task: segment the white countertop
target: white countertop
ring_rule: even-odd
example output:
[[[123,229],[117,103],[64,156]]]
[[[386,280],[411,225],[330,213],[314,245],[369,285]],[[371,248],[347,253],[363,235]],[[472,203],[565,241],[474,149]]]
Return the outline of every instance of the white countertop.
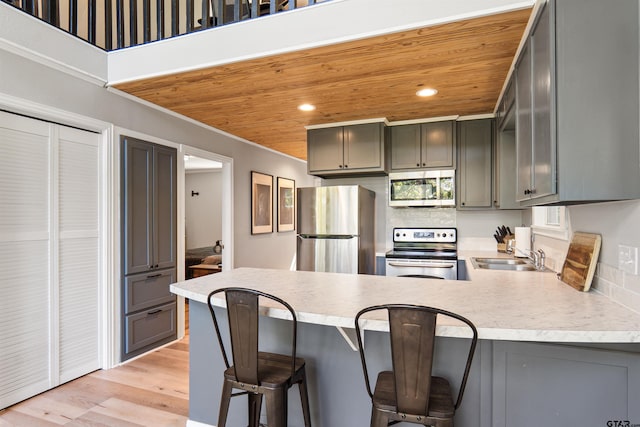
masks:
[[[476,325],[480,339],[520,341],[602,343],[640,343],[640,315],[593,291],[585,293],[576,290],[558,280],[554,272],[521,272],[486,270],[476,270],[467,260],[468,281],[446,281],[434,279],[397,278],[393,277],[246,268],[196,278],[171,285],[171,292],[204,304],[210,291],[227,286],[248,287],[278,296],[292,305],[300,322],[347,328],[354,328],[354,316],[362,308],[373,305],[391,303],[406,303],[433,306],[454,312],[466,317]],[[445,322],[439,320],[436,332],[439,336],[468,337],[468,330],[453,321]],[[369,320],[363,327],[370,330],[389,330],[385,320]],[[287,318],[283,310],[266,306],[261,313],[276,318]],[[496,256],[495,252],[473,253],[473,256]],[[224,306],[223,300],[216,300],[217,305]]]

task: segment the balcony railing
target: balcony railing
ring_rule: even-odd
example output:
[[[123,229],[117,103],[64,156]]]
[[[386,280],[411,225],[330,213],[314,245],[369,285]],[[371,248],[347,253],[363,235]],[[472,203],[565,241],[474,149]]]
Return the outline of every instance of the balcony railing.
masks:
[[[233,23],[303,7],[328,0],[129,0],[1,0],[105,50],[119,49],[151,42]]]

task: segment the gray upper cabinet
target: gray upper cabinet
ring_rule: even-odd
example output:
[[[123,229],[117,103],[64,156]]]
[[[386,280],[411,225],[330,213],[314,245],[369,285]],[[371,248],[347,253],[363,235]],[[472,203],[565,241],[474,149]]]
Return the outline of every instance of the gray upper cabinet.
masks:
[[[479,120],[461,121],[457,123],[458,157],[457,183],[458,207],[462,209],[471,208],[492,208],[493,204],[492,193],[492,167],[494,136],[494,119],[483,119]]]
[[[391,127],[391,170],[429,169],[445,169],[454,167],[454,121],[449,121],[395,126]]]
[[[323,176],[357,174],[374,174],[386,172],[385,140],[385,125],[380,123],[363,124],[313,129],[307,130],[307,156],[308,174]]]
[[[615,9],[598,0],[550,0],[537,9],[537,15],[531,30],[527,36],[515,68],[516,90],[516,146],[517,180],[516,197],[522,206],[577,203],[640,198],[640,168],[638,162],[640,156],[638,120],[639,64],[639,35],[638,2],[616,2]]]
[[[518,135],[517,156],[518,171],[517,180],[517,200],[522,201],[527,199],[548,196],[556,193],[556,143],[554,106],[552,102],[554,91],[552,85],[552,73],[555,54],[555,47],[552,20],[552,6],[548,4],[543,6],[532,28],[531,34],[516,67],[517,103],[518,107],[517,124]]]
[[[166,268],[175,268],[177,259],[176,244],[176,150],[127,137],[123,137],[123,144],[123,216],[124,220],[123,231],[124,275]]]

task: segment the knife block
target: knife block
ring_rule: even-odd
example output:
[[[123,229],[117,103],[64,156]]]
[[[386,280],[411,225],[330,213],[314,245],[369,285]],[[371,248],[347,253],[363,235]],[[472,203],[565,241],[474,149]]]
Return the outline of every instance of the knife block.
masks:
[[[497,243],[497,251],[502,253],[506,253],[507,242],[510,240],[514,240],[515,238],[516,237],[512,234],[508,234],[504,236],[504,243]]]

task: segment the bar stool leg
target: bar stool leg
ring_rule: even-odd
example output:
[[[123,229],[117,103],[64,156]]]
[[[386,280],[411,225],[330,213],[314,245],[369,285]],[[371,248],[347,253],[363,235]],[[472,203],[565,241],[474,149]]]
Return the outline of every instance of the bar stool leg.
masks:
[[[219,415],[217,427],[225,427],[231,397],[232,393],[232,386],[231,382],[225,379],[223,382],[223,387],[220,404]]]
[[[310,414],[308,393],[306,385],[306,374],[304,370],[302,372],[302,380],[298,383],[300,396],[301,399],[302,409],[304,419],[305,427],[311,427],[311,423]]]
[[[283,387],[271,390],[266,394],[267,420],[268,427],[287,427],[288,410],[287,399],[288,389]]]
[[[261,409],[262,399],[262,394],[249,393],[248,395],[249,423],[249,427],[259,427],[259,422]]]
[[[381,411],[376,410],[375,406],[372,409],[372,413],[370,426],[373,427],[387,427],[389,422],[388,416]]]

